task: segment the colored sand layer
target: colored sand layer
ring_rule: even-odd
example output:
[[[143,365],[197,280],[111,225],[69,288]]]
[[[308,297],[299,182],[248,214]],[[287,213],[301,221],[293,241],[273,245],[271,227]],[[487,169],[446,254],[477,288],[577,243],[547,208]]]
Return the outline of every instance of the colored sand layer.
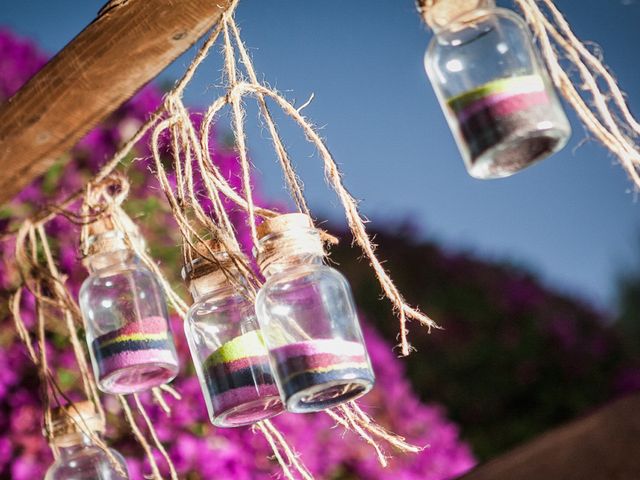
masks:
[[[168,332],[166,319],[159,317],[150,317],[137,322],[132,322],[121,328],[98,337],[92,341],[92,348],[97,366],[99,380],[103,385],[110,384],[107,389],[115,393],[125,393],[147,389],[165,382],[173,378],[178,368],[174,346]],[[109,376],[116,380],[108,381]]]
[[[364,393],[374,383],[374,377],[369,364],[364,347],[359,342],[325,339],[327,340],[313,340],[290,344],[275,349],[271,352],[276,362],[280,385],[287,402],[293,395],[304,394],[306,390],[314,393],[302,399],[303,405],[287,405],[292,409],[301,411],[328,408],[352,399]],[[322,390],[325,385],[326,391]]]
[[[536,75],[507,78],[494,81],[448,100],[447,104],[458,120],[460,133],[469,150],[472,164],[486,153],[504,142],[511,141],[519,136],[523,137],[522,142],[506,149],[495,158],[496,169],[511,172],[519,170],[528,164],[552,152],[558,141],[541,132],[537,136],[526,138],[529,133],[539,130],[539,125],[555,119],[555,113],[543,79]]]
[[[252,331],[235,338],[224,344],[210,355],[204,363],[203,370],[215,417],[229,417],[224,421],[235,426],[253,423],[270,417],[281,411],[282,407],[270,368],[266,347],[259,331]]]

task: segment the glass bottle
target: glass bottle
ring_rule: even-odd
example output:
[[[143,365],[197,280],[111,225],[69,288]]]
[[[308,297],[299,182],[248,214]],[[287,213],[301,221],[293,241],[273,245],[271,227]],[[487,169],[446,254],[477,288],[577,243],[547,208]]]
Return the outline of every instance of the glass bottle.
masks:
[[[110,221],[98,221],[90,226],[86,264],[91,273],[81,287],[79,298],[80,308],[86,324],[86,335],[95,375],[100,389],[106,393],[126,394],[144,391],[171,381],[178,372],[178,360],[169,325],[166,301],[161,287],[153,273],[145,267],[137,256],[126,244],[123,233],[114,229]]]
[[[117,451],[110,449],[111,457],[101,448],[93,443],[88,432],[91,431],[96,436],[100,437],[104,430],[104,426],[93,406],[90,402],[80,402],[72,406],[67,406],[67,413],[61,408],[53,411],[52,443],[58,449],[59,455],[57,459],[46,473],[45,480],[127,480],[129,477],[125,460]]]
[[[464,6],[456,9],[456,2],[437,2],[431,9],[426,19],[435,32],[425,57],[426,70],[471,176],[483,179],[507,177],[561,149],[567,142],[572,131],[545,67],[538,55],[526,23],[512,11],[495,7],[495,0],[476,0],[458,3]]]
[[[374,383],[374,375],[364,343],[349,284],[339,272],[323,264],[324,253],[320,235],[306,214],[287,214],[266,220],[259,228],[260,241],[258,259],[266,280],[256,299],[256,311],[270,354],[273,369],[280,393],[289,411],[302,413],[323,410],[357,398],[369,391]]]
[[[247,291],[245,281],[230,256],[211,242],[210,247],[215,254],[216,263],[206,259],[212,256],[202,244],[198,246],[200,251],[183,270],[183,277],[187,282],[194,302],[189,310],[184,328],[211,422],[218,427],[233,427],[247,425],[272,417],[283,411],[283,406],[272,374],[267,351],[256,317],[254,304]]]

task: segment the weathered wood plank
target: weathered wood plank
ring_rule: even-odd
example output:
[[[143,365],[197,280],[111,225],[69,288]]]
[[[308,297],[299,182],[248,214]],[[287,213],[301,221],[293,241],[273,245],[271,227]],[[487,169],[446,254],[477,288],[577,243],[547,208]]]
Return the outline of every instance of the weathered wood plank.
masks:
[[[460,479],[462,480],[640,480],[640,395],[635,395],[618,401],[584,418],[552,431],[515,450],[485,464]]]
[[[190,46],[218,21],[223,10],[229,6],[231,0],[113,0],[103,9],[95,20],[62,50],[18,92],[0,107],[0,205],[10,199],[36,177],[46,171],[57,158],[71,147],[89,130],[129,98]]]

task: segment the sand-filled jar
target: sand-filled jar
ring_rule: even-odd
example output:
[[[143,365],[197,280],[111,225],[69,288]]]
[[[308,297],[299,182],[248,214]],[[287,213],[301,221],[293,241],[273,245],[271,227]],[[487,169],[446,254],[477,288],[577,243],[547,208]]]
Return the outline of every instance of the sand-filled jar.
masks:
[[[211,243],[209,253],[203,245],[199,245],[202,255],[198,255],[183,269],[183,276],[187,282],[194,301],[188,313],[185,331],[211,422],[218,427],[233,427],[247,425],[272,417],[284,410],[272,373],[266,346],[256,318],[254,304],[243,277],[229,255],[221,251],[217,244]]]
[[[125,394],[144,391],[171,381],[177,375],[179,368],[175,347],[169,325],[166,300],[161,286],[155,276],[126,244],[123,233],[112,228],[109,222],[100,222],[92,226],[88,242],[90,255],[84,260],[91,274],[82,285],[79,297],[80,308],[86,324],[86,335],[94,371],[99,388],[106,393]]]
[[[435,34],[426,53],[425,64],[427,72],[470,174],[475,177],[485,179],[509,176],[561,149],[566,144],[571,132],[570,126],[548,74],[537,52],[526,24],[518,15],[507,9],[495,8],[494,0],[439,0],[431,9],[427,19]]]
[[[266,280],[256,299],[256,311],[269,352],[280,393],[289,411],[303,413],[331,408],[359,397],[371,389],[374,383],[374,375],[364,343],[349,284],[339,272],[323,263],[323,248],[319,233],[313,226],[310,218],[302,214],[286,214],[265,221],[259,228],[260,244],[258,260]]]

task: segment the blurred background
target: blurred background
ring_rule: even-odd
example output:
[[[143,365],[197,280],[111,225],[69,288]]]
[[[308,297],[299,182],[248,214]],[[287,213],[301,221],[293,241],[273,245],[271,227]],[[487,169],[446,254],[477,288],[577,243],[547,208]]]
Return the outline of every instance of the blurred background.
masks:
[[[607,401],[640,388],[640,325],[637,312],[640,305],[640,205],[622,168],[584,130],[570,111],[575,134],[563,152],[511,178],[482,182],[468,176],[424,71],[423,56],[431,35],[420,21],[412,1],[350,1],[242,0],[236,16],[262,78],[301,105],[314,93],[315,98],[305,111],[321,130],[345,175],[345,184],[360,203],[393,277],[410,302],[419,305],[445,328],[430,335],[412,325],[412,341],[418,352],[401,361],[419,400],[438,406],[460,428],[460,441],[469,447],[476,461],[487,460],[565,421],[587,413]],[[276,116],[305,185],[311,208],[343,240],[332,257],[351,281],[364,318],[380,332],[390,347],[396,343],[397,324],[386,303],[379,301],[380,289],[357,251],[350,248],[339,203],[325,184],[321,162],[296,128],[281,116]],[[640,74],[628,47],[640,43],[640,3],[634,0],[556,0],[579,36],[604,55],[635,111],[640,108]],[[37,46],[41,59],[58,51],[95,17],[102,1],[5,2],[0,11],[0,26],[7,35]],[[287,205],[286,194],[269,139],[254,107],[248,105],[249,146],[256,169],[254,180],[263,198],[274,204]],[[196,109],[206,107],[219,91],[221,63],[213,54],[188,89],[187,102]],[[159,94],[183,72],[193,55],[193,48],[163,73],[152,88]],[[97,164],[105,159],[119,139],[115,136],[103,149],[80,155],[80,171],[87,155]],[[218,131],[220,144],[232,143],[223,119]],[[10,60],[0,58],[0,77],[8,78]],[[167,263],[172,261],[169,242],[157,252]],[[444,474],[417,478],[453,478],[462,468]],[[37,54],[12,50],[12,58]],[[146,202],[139,208],[153,210]]]

